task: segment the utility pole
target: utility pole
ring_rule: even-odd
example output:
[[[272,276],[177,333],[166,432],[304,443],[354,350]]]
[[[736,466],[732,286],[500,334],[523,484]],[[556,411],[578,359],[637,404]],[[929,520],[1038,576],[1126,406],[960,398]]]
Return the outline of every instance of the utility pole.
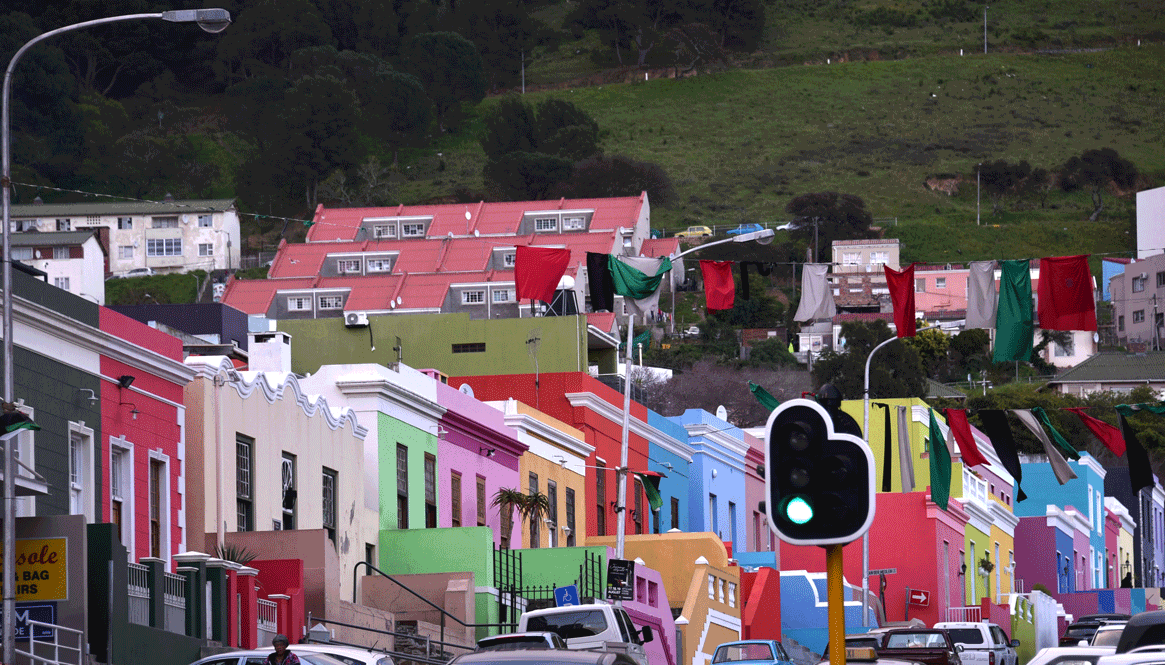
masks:
[[[985,5],[984,10],[984,54],[987,54],[987,10],[989,7]]]
[[[977,226],[981,224],[981,162],[977,166]]]

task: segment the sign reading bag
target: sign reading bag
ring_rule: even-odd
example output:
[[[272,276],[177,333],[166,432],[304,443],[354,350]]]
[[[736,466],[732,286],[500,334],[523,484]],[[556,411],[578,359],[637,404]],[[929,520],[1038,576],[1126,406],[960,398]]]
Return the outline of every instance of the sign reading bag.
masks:
[[[67,538],[17,539],[15,557],[16,562],[15,581],[16,598],[17,602],[39,601],[68,600],[67,567]]]

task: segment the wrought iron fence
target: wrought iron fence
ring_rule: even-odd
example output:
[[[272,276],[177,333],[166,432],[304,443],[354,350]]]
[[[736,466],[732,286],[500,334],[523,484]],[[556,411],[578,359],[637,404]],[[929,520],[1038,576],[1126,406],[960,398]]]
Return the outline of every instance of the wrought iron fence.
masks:
[[[129,622],[139,625],[149,626],[149,607],[150,599],[149,576],[149,568],[141,564],[130,562],[128,566],[128,598]]]
[[[184,576],[166,572],[165,576],[164,597],[164,627],[166,631],[182,634],[186,634],[186,587],[187,581]]]
[[[277,633],[277,614],[278,616],[277,604],[273,601],[262,599],[257,599],[258,606],[257,637],[257,644],[265,646],[271,643],[271,641]]]

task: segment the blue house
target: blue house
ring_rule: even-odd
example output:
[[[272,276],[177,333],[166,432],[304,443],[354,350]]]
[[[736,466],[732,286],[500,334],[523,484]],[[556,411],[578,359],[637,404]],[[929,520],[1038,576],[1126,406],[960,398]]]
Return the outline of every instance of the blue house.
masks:
[[[690,532],[707,531],[717,534],[722,541],[736,543],[746,536],[746,457],[748,449],[742,430],[708,412],[698,409],[689,409],[681,415],[669,419],[685,428],[692,453],[688,510]]]
[[[664,436],[649,437],[649,452],[648,469],[666,476],[660,480],[660,494],[663,499],[663,506],[652,517],[652,533],[663,533],[673,529],[688,532],[690,528],[688,505],[690,501],[690,475],[693,451],[688,442],[688,434],[682,425],[653,411],[648,410],[647,424]]]

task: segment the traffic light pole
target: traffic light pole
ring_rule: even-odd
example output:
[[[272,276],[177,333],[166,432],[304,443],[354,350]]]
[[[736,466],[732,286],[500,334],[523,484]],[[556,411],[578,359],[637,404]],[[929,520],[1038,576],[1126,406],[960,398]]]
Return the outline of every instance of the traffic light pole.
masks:
[[[846,665],[845,636],[845,610],[843,590],[843,556],[842,552],[843,544],[826,545],[827,598],[828,606],[828,619],[829,661],[830,665]]]

